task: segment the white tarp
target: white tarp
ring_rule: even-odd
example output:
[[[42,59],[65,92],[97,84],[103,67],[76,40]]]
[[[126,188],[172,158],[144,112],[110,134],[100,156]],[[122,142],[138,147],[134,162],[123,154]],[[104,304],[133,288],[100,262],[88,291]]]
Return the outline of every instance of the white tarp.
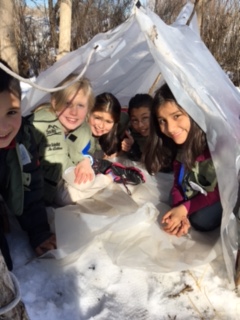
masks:
[[[112,183],[89,199],[80,199],[77,205],[71,205],[49,211],[54,217],[52,225],[57,235],[57,250],[47,254],[61,260],[64,265],[78,259],[80,254],[89,246],[101,243],[113,262],[118,265],[158,272],[169,272],[186,270],[209,263],[223,254],[218,230],[204,233],[191,229],[188,235],[179,238],[168,234],[161,228],[161,218],[170,208],[167,204],[171,187],[173,183],[173,175],[160,173],[155,176],[151,176],[142,168],[146,178],[146,183],[135,186],[128,186],[132,193],[131,198],[122,185]],[[130,164],[129,161],[121,159],[125,164]]]
[[[147,92],[161,71],[157,63],[155,62],[146,40],[146,35],[142,32],[141,27],[137,19],[140,10],[135,7],[135,11],[129,19],[118,27],[108,32],[96,35],[90,42],[76,50],[66,55],[45,71],[41,73],[37,79],[36,83],[46,88],[51,88],[57,86],[59,82],[73,72],[79,74],[84,67],[88,58],[94,49],[94,53],[85,74],[91,81],[95,94],[106,92],[112,92],[120,101],[122,106],[127,105],[131,97],[137,93]],[[32,89],[24,98],[22,102],[22,109],[23,115],[27,115],[28,113],[42,102],[49,101],[50,95],[43,91]],[[192,11],[193,6],[189,3],[182,10],[174,24],[178,27],[186,23]],[[195,16],[190,26],[198,32]]]
[[[184,25],[193,6],[189,2],[173,26],[166,25],[159,17],[149,10],[141,7],[136,9],[128,20],[114,30],[96,36],[87,44],[75,51],[68,54],[38,77],[37,83],[46,87],[54,87],[69,74],[73,72],[80,73],[92,51],[97,46],[85,74],[92,82],[95,94],[105,91],[109,91],[116,95],[122,105],[126,105],[131,97],[139,92],[148,92],[160,73],[171,88],[179,103],[206,132],[209,146],[216,169],[223,208],[223,215],[221,231],[222,246],[229,278],[233,280],[236,238],[235,221],[232,215],[232,211],[236,201],[238,185],[237,176],[240,164],[238,160],[240,152],[239,148],[240,134],[239,120],[240,116],[240,97],[239,93],[215,60],[200,38],[194,26],[190,27]],[[49,99],[48,95],[34,88],[26,96],[23,101],[23,115],[27,114],[40,103]]]

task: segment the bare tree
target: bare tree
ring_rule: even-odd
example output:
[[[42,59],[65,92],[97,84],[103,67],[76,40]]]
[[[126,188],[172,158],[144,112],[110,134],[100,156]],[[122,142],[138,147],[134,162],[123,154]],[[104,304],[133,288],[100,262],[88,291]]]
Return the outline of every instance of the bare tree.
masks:
[[[27,8],[25,0],[14,0],[16,16],[15,22],[16,28],[15,27],[16,40],[19,57],[19,68],[23,74],[25,66],[30,65],[35,71],[35,73],[45,69],[54,62],[58,46],[58,31],[60,6],[61,0],[56,1],[48,0],[48,8],[36,7],[33,9]],[[192,0],[193,3],[198,2],[197,8],[198,20],[202,39],[221,66],[230,76],[232,80],[236,85],[240,85],[240,39],[239,35],[240,27],[240,0]],[[70,50],[75,50],[89,41],[98,33],[105,32],[119,25],[128,18],[132,4],[132,0],[71,0],[72,6],[71,39]],[[188,0],[155,0],[153,3],[156,12],[166,24],[170,24],[175,20],[181,9]],[[41,19],[45,18],[48,23],[48,28],[39,25],[40,18],[38,19],[41,11]],[[69,31],[70,27],[65,28],[61,28]],[[63,49],[64,52],[70,49]]]
[[[57,35],[56,31],[57,27],[57,12],[59,5],[59,0],[56,5],[53,4],[53,0],[48,0],[48,8],[49,18],[50,36],[50,43],[49,41],[50,46],[56,48],[57,46]]]
[[[28,7],[24,0],[14,0],[14,8],[15,30],[15,36],[19,59],[19,73],[24,77],[30,77],[29,70],[32,70],[36,76],[41,71],[52,65],[55,61],[55,55],[51,52],[55,52],[55,48],[52,47],[52,40],[49,25],[48,9],[42,6]]]
[[[73,0],[73,4],[72,29],[72,44],[71,49],[74,50],[91,40],[95,35],[99,33],[104,32],[117,26],[123,22],[129,15],[129,9],[132,4],[132,0],[90,0],[86,1],[82,0]]]
[[[0,57],[8,62],[8,63],[12,68],[14,71],[18,72],[18,61],[17,50],[15,44],[14,31],[13,8],[13,4],[12,0],[0,0]]]
[[[229,75],[232,80],[236,85],[240,85],[240,35],[240,4],[239,0],[206,0],[201,4],[204,6],[202,10],[202,15],[201,36],[204,42],[221,66]]]
[[[166,24],[170,24],[174,22],[177,16],[182,8],[186,2],[185,0],[167,0],[169,1],[161,0],[155,0],[155,8],[154,10],[161,18]]]
[[[61,0],[60,7],[60,22],[59,43],[59,52],[57,58],[58,59],[59,59],[64,55],[69,52],[70,52],[71,44],[71,36],[72,6],[72,0]]]
[[[196,7],[201,38],[220,65],[228,74],[235,85],[240,85],[240,38],[239,34],[240,30],[240,0],[192,0],[193,3],[199,2]],[[173,22],[182,7],[187,2],[180,0],[171,0],[167,1],[161,0],[155,0],[155,10],[165,23],[169,24]]]

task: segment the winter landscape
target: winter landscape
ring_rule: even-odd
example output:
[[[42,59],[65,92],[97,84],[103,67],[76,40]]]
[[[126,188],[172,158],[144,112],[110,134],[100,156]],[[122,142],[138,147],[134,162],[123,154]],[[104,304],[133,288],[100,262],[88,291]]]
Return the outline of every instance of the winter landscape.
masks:
[[[90,199],[86,199],[75,205],[57,209],[48,209],[50,223],[57,236],[57,245],[58,249],[40,258],[36,258],[23,231],[12,221],[12,232],[7,237],[13,261],[13,273],[19,282],[21,297],[31,320],[222,320],[238,320],[240,316],[240,289],[236,288],[226,268],[226,252],[222,252],[224,242],[219,230],[202,234],[191,229],[189,234],[180,238],[168,235],[162,230],[160,218],[168,208],[169,195],[173,179],[172,174],[160,174],[155,177],[150,176],[145,172],[147,179],[145,184],[132,188],[132,197],[126,194],[126,190],[119,185],[111,185]],[[172,39],[166,27],[166,35],[159,33],[155,45],[164,49],[156,54],[155,47],[151,49],[151,54],[147,52],[146,37],[137,32],[138,36],[137,51],[131,46],[136,37],[119,40],[114,32],[112,46],[111,37],[104,31],[113,26],[111,20],[101,16],[100,31],[103,38],[95,38],[103,46],[98,48],[99,70],[93,63],[89,65],[86,73],[92,81],[95,90],[108,90],[124,98],[123,106],[132,94],[154,82],[159,72],[155,65],[160,66],[165,80],[175,83],[177,94],[182,88],[182,84],[191,89],[197,88],[196,95],[192,95],[187,102],[191,107],[190,100],[196,98],[200,103],[198,118],[213,134],[209,134],[210,145],[214,145],[216,132],[226,134],[228,127],[226,123],[232,120],[232,131],[240,139],[238,128],[238,102],[240,98],[234,86],[225,75],[212,56],[207,52],[196,34],[190,33],[193,45],[192,52],[190,42],[183,41],[188,34],[181,25],[187,21],[185,14],[173,34],[177,37]],[[82,52],[81,46],[92,39],[92,29],[88,26],[82,34],[75,23],[71,33],[77,50],[64,57],[49,72],[48,68],[55,58],[46,50],[44,41],[54,43],[50,30],[40,36],[32,46],[30,69],[48,70],[41,78],[39,83],[51,87],[72,71],[80,72],[86,63],[91,46],[91,40]],[[227,154],[228,158],[222,156],[218,164],[220,180],[222,184],[221,193],[226,215],[230,215],[231,233],[228,238],[236,256],[235,218],[229,211],[236,194],[236,168],[238,163],[235,154],[235,146],[229,143],[227,149],[223,149],[222,154]],[[232,43],[228,35],[207,37],[211,32],[205,32],[204,36],[214,48],[216,56],[222,55],[221,65],[234,80],[237,86],[238,73],[233,73],[232,66],[238,64],[231,55],[231,65],[225,60],[225,48]],[[24,95],[23,110],[27,113],[42,98],[41,94],[29,95],[29,86],[22,85]],[[209,5],[206,17],[207,25],[223,34],[224,29],[216,28],[224,21],[216,18],[213,22],[209,17],[221,15],[211,12]],[[149,24],[144,21],[144,11],[139,13],[143,31]],[[144,71],[150,78],[135,73],[140,64]],[[94,77],[101,74],[102,88]],[[96,10],[90,12],[94,18],[92,25],[96,24]],[[126,23],[118,33],[124,32],[127,27]],[[103,62],[105,58],[110,63],[107,68]],[[178,50],[170,47],[172,43],[176,44]],[[108,72],[112,67],[112,72],[110,82]],[[220,170],[226,163],[230,165],[224,170]],[[24,52],[25,46],[20,47],[19,51]],[[220,39],[220,43],[215,44],[216,38]],[[81,21],[82,15],[74,19]],[[52,46],[50,52],[57,52]],[[230,30],[235,31],[230,22]],[[113,81],[118,71],[120,75]],[[134,87],[133,91],[129,90],[130,85]],[[40,46],[42,51],[35,52]],[[119,25],[123,22],[116,19]],[[119,63],[119,55],[123,58]],[[188,58],[190,63],[184,64]],[[82,59],[80,66],[79,55]],[[189,90],[190,94],[195,90]]]

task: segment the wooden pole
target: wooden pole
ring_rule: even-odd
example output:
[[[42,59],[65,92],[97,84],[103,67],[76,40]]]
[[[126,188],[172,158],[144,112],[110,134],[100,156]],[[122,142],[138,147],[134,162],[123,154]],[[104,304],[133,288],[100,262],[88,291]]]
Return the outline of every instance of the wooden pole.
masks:
[[[70,52],[71,42],[71,28],[72,8],[72,1],[70,0],[61,0],[60,7],[60,21],[59,42],[59,52],[57,57],[57,61],[58,60],[64,55],[69,52]]]
[[[154,95],[154,92],[158,83],[161,78],[161,73],[159,73],[154,81],[152,85],[149,89],[148,94],[152,96]]]
[[[0,57],[6,61],[11,67],[14,71],[18,73],[18,57],[14,33],[13,7],[13,1],[11,0],[0,0]]]

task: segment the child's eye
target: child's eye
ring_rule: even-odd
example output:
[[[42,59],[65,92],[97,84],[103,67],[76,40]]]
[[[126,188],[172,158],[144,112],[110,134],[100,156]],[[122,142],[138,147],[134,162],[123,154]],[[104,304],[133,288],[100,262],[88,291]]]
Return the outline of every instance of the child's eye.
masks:
[[[166,124],[164,123],[167,122],[163,119],[158,119],[159,126],[160,125]]]
[[[113,121],[111,121],[107,120],[106,123],[109,124],[113,124]]]
[[[175,116],[174,114],[174,119],[176,120],[182,115],[180,114],[176,114]]]
[[[134,125],[136,125],[138,122],[139,121],[135,119],[131,119],[131,123]]]
[[[149,121],[149,117],[145,117],[144,118],[143,117],[141,121],[143,122],[141,123],[147,123]]]
[[[12,110],[8,112],[7,115],[11,115],[9,116],[13,115],[18,114],[18,111]]]

